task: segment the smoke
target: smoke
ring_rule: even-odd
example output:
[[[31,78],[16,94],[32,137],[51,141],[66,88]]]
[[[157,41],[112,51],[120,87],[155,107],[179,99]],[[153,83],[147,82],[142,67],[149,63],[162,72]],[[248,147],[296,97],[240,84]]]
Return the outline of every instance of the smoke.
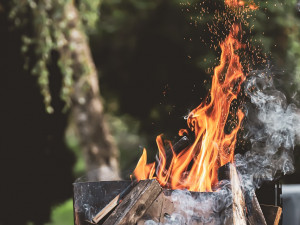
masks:
[[[152,220],[147,220],[144,225],[174,225],[197,224],[211,224],[215,225],[228,224],[232,224],[232,206],[232,199],[231,190],[230,186],[229,181],[223,181],[219,189],[215,192],[191,192],[187,190],[172,190],[170,196],[164,196],[167,198],[173,203],[173,208],[171,213],[164,213],[163,219],[159,222]]]
[[[289,174],[294,171],[293,158],[293,150],[295,145],[299,144],[300,136],[300,111],[295,104],[289,104],[285,95],[274,87],[273,75],[270,69],[260,71],[253,71],[249,74],[247,79],[244,84],[244,91],[250,102],[245,104],[244,139],[249,140],[251,144],[251,148],[243,155],[239,154],[235,155],[235,165],[239,174],[244,193],[250,199],[255,190],[261,186],[264,181],[271,181],[278,178],[283,174]],[[170,198],[174,205],[174,209],[171,214],[166,214],[162,222],[157,222],[153,220],[146,221],[144,225],[168,225],[199,224],[232,224],[232,195],[230,182],[224,180],[219,183],[218,188],[215,192],[197,193],[190,192],[187,190],[173,190]]]
[[[247,132],[244,138],[251,141],[251,149],[243,155],[235,155],[236,166],[242,177],[242,181],[245,189],[255,189],[261,186],[264,181],[271,181],[281,174],[288,174],[294,172],[293,159],[293,150],[295,145],[299,143],[300,131],[300,112],[295,104],[288,104],[286,97],[283,93],[276,89],[274,83],[272,76],[272,72],[268,69],[261,71],[252,71],[245,83],[245,93],[250,98],[251,104],[245,104],[246,113],[245,128]]]

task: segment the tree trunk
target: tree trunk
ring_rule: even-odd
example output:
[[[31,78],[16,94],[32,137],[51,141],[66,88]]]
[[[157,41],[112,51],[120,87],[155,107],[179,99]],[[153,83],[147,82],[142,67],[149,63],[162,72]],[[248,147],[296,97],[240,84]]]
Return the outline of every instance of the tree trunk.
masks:
[[[64,47],[60,52],[61,57],[69,57],[72,61],[71,67],[73,71],[73,80],[74,82],[71,97],[72,100],[71,111],[72,120],[76,127],[79,136],[80,144],[85,156],[86,168],[88,171],[97,169],[98,171],[92,174],[97,176],[96,178],[100,180],[114,180],[119,179],[118,151],[110,133],[104,117],[103,108],[99,90],[98,76],[91,54],[87,38],[82,28],[78,11],[72,2],[65,5],[64,16],[68,22],[67,26],[69,32],[66,36],[67,42]]]

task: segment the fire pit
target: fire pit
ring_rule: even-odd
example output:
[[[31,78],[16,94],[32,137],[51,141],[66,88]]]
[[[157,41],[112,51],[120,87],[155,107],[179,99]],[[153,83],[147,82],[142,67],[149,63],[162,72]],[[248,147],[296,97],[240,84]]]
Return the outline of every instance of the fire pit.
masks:
[[[214,192],[190,192],[186,190],[177,190],[163,189],[156,179],[148,180],[142,180],[138,182],[124,181],[80,182],[74,183],[74,205],[75,225],[102,224],[106,225],[113,224],[136,224],[140,225],[144,224],[148,225],[161,224],[208,224],[212,225],[223,224],[253,224],[260,225],[279,224],[282,211],[280,207],[273,205],[260,205],[256,197],[255,193],[248,193],[242,190],[240,182],[234,166],[230,163],[219,169],[219,178],[223,184],[219,189]]]
[[[190,112],[187,118],[188,129],[179,130],[180,141],[173,145],[171,141],[164,140],[161,134],[157,138],[158,154],[155,162],[147,163],[147,152],[145,148],[133,174],[136,180],[132,181],[98,182],[78,182],[74,184],[74,212],[76,225],[96,224],[113,225],[121,224],[156,225],[186,224],[227,225],[279,225],[282,211],[280,198],[281,188],[278,181],[274,181],[277,174],[281,172],[285,174],[293,171],[291,151],[296,141],[297,125],[300,125],[299,110],[293,105],[288,105],[284,95],[275,88],[269,70],[255,71],[245,70],[237,53],[246,45],[241,43],[243,33],[241,19],[244,14],[239,12],[240,7],[246,10],[256,10],[257,6],[251,2],[246,5],[244,1],[230,0],[225,0],[226,6],[234,18],[230,23],[230,33],[220,45],[221,49],[220,64],[215,68],[210,91],[207,97],[200,105]],[[251,146],[244,154],[235,154],[238,133],[245,118]],[[253,106],[237,107],[232,107],[240,95],[241,89]]]

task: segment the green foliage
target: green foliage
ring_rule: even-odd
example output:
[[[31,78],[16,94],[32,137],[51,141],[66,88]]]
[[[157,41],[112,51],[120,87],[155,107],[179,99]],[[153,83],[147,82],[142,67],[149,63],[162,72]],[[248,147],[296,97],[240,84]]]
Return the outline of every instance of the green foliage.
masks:
[[[51,215],[51,222],[44,224],[47,225],[72,225],[74,224],[73,211],[73,199],[70,199],[59,205],[53,208]]]
[[[32,74],[37,76],[42,95],[44,96],[44,100],[47,112],[52,114],[53,110],[51,103],[51,96],[49,88],[49,71],[48,67],[51,62],[51,55],[53,51],[61,52],[68,48],[70,53],[60,57],[58,60],[58,65],[63,76],[61,92],[61,97],[66,104],[67,109],[71,103],[71,95],[73,87],[73,76],[74,72],[71,66],[72,64],[71,54],[75,47],[75,45],[68,42],[68,37],[70,34],[68,23],[74,15],[66,11],[66,4],[72,4],[70,0],[23,0],[25,1],[12,0],[12,8],[10,13],[10,17],[13,21],[15,26],[20,27],[28,27],[31,31],[23,35],[23,46],[21,50],[25,57],[25,69],[31,69]],[[82,13],[82,18],[84,23],[88,29],[92,29],[94,27],[98,17],[97,11],[100,1],[91,1],[83,0],[79,2],[79,7]],[[78,31],[82,29],[82,27],[77,27]]]
[[[276,64],[279,68],[283,68],[287,73],[287,75],[292,82],[294,82],[294,88],[291,90],[289,82],[284,83],[289,86],[288,89],[291,92],[300,88],[300,44],[300,14],[297,8],[297,0],[273,0],[275,1],[260,2],[260,10],[256,13],[255,20],[250,24],[255,26],[254,27],[253,39],[259,40],[262,45],[262,48],[265,53],[269,53]]]
[[[99,12],[99,7],[101,3],[101,0],[92,0],[94,1],[88,0],[79,0],[79,2],[78,6],[82,21],[84,25],[86,31],[90,32],[94,32],[96,28],[97,23],[100,15]]]
[[[79,177],[83,176],[86,170],[85,165],[84,158],[84,154],[80,147],[80,142],[79,144],[78,136],[76,133],[76,128],[74,127],[74,123],[71,122],[68,127],[65,134],[65,141],[68,147],[72,150],[76,157],[76,162],[73,168],[73,171],[74,177]]]

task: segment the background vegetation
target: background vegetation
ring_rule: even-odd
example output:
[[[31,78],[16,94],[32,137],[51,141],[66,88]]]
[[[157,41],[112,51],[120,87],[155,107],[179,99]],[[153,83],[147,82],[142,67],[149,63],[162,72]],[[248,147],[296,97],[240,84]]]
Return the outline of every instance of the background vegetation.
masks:
[[[215,9],[222,10],[222,1],[207,1],[201,6],[209,8],[200,21],[196,17],[202,13],[194,7],[199,5],[200,1],[196,0],[185,2],[177,0],[79,0],[74,2],[81,15],[81,29],[87,34],[94,61],[99,73],[100,87],[106,114],[113,135],[120,151],[120,164],[123,178],[128,179],[141,153],[141,148],[146,147],[153,156],[156,150],[155,136],[161,133],[176,141],[177,130],[185,127],[184,116],[205,97],[210,87],[211,70],[218,62],[220,48],[214,49],[208,44],[212,35],[206,30]],[[2,74],[0,83],[1,117],[1,148],[0,169],[3,180],[0,190],[1,200],[5,208],[0,217],[0,224],[51,224],[62,225],[73,224],[72,205],[72,188],[71,183],[85,172],[83,154],[73,126],[69,123],[70,89],[73,83],[71,62],[69,58],[60,57],[58,53],[63,36],[68,34],[61,11],[68,0],[40,0],[4,1],[0,0],[1,39],[0,44],[0,70]],[[243,38],[252,39],[251,43],[267,54],[268,62],[279,72],[280,86],[292,101],[297,103],[300,80],[300,14],[296,0],[276,0],[265,2],[259,2],[260,8],[253,16],[247,29],[253,33]],[[300,181],[299,154],[296,149],[297,172],[293,175],[285,178],[284,182],[295,183]],[[20,217],[15,219],[16,211]]]

